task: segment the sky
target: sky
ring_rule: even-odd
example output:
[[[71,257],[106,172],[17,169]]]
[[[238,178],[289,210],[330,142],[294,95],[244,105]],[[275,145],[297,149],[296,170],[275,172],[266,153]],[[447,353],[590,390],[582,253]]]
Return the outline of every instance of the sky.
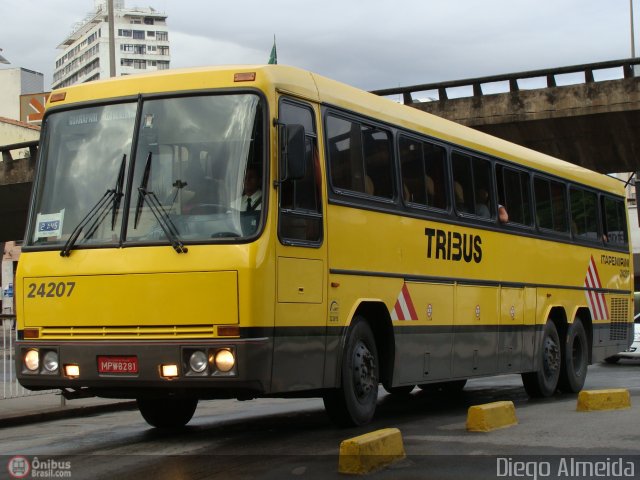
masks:
[[[267,63],[275,35],[279,63],[300,67],[367,90],[379,89],[477,77],[627,58],[631,56],[630,0],[323,0],[313,2],[298,0],[126,0],[126,6],[152,7],[168,15],[172,68],[210,65]],[[58,46],[72,30],[73,25],[87,16],[94,8],[94,0],[0,0],[0,46],[2,55],[12,63],[1,68],[24,67],[44,74],[45,90],[49,90]],[[640,27],[640,0],[634,0],[635,25]]]

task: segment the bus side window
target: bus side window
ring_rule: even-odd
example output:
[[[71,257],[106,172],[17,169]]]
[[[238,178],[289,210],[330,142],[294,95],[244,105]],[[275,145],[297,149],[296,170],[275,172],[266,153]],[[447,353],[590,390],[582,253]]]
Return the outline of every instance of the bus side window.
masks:
[[[392,141],[390,133],[376,127],[345,119],[329,114],[326,121],[326,132],[330,170],[331,185],[340,194],[342,190],[391,199],[394,195],[393,182]]]
[[[569,191],[570,193],[571,217],[571,231],[575,238],[594,241],[599,241],[598,226],[597,197],[595,192],[587,191],[581,188],[577,188],[572,186]]]
[[[555,231],[559,233],[566,233],[568,229],[566,214],[568,210],[567,206],[565,185],[559,182],[536,177],[534,183],[536,214],[537,224],[539,228]]]
[[[452,162],[454,181],[454,196],[456,208],[459,212],[472,214],[479,217],[488,219],[493,218],[495,210],[493,196],[491,163],[489,161],[457,152],[454,152],[452,156]]]
[[[446,182],[446,151],[443,147],[429,143],[401,137],[399,142],[400,148],[400,158],[402,174],[403,198],[405,202],[432,207],[443,210],[447,209],[447,200],[445,188]]]
[[[612,245],[623,246],[628,244],[627,231],[627,221],[625,211],[624,201],[606,196],[602,196],[602,209],[604,228],[603,240],[608,244]]]
[[[531,195],[529,177],[528,173],[499,165],[497,165],[496,170],[498,197],[498,203],[504,206],[508,213],[509,217],[509,222],[527,226],[530,226],[532,222],[531,205]]]

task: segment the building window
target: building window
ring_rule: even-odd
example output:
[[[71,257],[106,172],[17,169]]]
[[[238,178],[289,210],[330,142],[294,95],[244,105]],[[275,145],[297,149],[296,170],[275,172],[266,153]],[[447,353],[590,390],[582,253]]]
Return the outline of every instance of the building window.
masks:
[[[134,59],[133,64],[134,69],[146,69],[146,60],[135,60]]]
[[[147,31],[147,36],[150,37],[155,37],[155,31]]]
[[[130,23],[133,24],[142,24],[142,19],[139,17],[131,17]]]
[[[168,41],[168,32],[164,31],[166,32],[157,31],[156,34],[156,39],[160,41]]]
[[[133,30],[133,39],[145,40],[145,31],[141,30]]]
[[[132,30],[123,29],[119,29],[118,32],[118,36],[123,37],[132,37]]]
[[[154,19],[151,17],[145,17],[144,20],[144,24],[149,25],[154,25]]]
[[[169,47],[167,46],[159,46],[158,49],[158,54],[163,55],[169,55]]]
[[[132,59],[122,58],[121,61],[121,66],[133,66],[133,61]]]
[[[169,69],[169,65],[170,65],[168,61],[157,61],[157,69],[160,70],[164,70]]]

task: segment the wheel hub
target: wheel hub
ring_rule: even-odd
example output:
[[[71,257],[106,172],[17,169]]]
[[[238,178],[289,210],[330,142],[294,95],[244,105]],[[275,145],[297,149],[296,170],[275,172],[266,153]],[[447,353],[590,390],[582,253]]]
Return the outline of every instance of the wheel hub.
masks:
[[[353,376],[355,391],[356,395],[360,398],[366,397],[374,388],[377,383],[377,373],[375,367],[375,360],[370,351],[364,343],[359,342],[354,349],[353,368]]]
[[[546,373],[550,374],[559,370],[560,366],[560,351],[558,345],[550,338],[546,338],[544,341],[544,368]]]

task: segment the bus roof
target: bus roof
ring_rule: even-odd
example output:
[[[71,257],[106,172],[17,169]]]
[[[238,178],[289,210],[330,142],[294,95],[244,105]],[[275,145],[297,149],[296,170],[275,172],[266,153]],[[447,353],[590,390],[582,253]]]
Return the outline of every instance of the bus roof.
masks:
[[[49,97],[48,108],[80,102],[164,92],[206,90],[216,88],[232,88],[253,87],[264,91],[268,96],[274,94],[276,90],[356,112],[380,121],[402,127],[480,152],[507,160],[581,183],[608,190],[620,195],[624,195],[623,183],[613,178],[507,141],[388,99],[295,67],[280,65],[234,65],[226,66],[173,69],[95,81],[63,88],[54,92],[65,92],[65,97],[55,103],[55,96]],[[255,72],[254,80],[246,76],[235,76]]]

